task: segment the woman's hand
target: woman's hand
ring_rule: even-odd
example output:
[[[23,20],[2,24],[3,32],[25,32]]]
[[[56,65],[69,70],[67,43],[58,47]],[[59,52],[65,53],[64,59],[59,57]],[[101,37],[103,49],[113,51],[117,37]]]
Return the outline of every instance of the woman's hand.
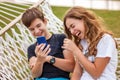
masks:
[[[45,49],[46,44],[41,44],[36,46],[35,51],[38,61],[40,61],[45,62],[46,60],[46,58],[51,50],[49,47],[51,46],[49,45],[48,44],[46,48]]]
[[[79,51],[79,49],[73,41],[69,39],[65,38],[64,41],[64,43],[62,47],[63,48],[72,52],[73,54],[75,50],[76,52],[77,48]]]

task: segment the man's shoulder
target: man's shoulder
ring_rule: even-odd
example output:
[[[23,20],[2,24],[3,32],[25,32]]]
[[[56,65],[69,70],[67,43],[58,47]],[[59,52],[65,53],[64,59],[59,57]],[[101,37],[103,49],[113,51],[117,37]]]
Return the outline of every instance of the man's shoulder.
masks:
[[[62,33],[63,34],[54,34],[55,37],[58,37],[61,38],[59,37],[64,38],[66,37],[66,35]]]
[[[36,45],[36,43],[31,44],[28,48],[29,49],[34,49]]]

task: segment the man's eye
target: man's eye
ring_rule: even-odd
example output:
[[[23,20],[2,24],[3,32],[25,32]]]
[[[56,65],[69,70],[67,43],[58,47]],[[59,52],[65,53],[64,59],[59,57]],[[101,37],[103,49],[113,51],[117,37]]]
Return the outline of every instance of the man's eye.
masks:
[[[34,29],[29,29],[30,31],[34,31]]]
[[[41,27],[41,24],[38,24],[37,27]]]

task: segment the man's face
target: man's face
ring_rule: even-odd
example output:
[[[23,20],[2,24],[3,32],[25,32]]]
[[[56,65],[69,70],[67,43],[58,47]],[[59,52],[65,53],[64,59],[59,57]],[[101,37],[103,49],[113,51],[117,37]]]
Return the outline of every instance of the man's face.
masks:
[[[47,30],[46,26],[47,22],[45,21],[40,20],[42,19],[36,18],[37,19],[33,20],[31,24],[28,28],[32,34],[32,35],[36,37],[39,36],[45,36]]]

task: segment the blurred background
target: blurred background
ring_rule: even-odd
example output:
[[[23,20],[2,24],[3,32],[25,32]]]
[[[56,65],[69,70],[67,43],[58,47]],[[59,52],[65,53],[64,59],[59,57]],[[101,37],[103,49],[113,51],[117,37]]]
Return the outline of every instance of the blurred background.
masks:
[[[88,8],[97,9],[101,9],[116,10],[120,10],[120,0],[46,0],[51,4],[49,5],[60,6],[66,6],[70,7],[73,6],[82,6]],[[37,2],[40,0],[0,0],[1,1],[9,1],[23,3],[32,2],[30,3],[34,2],[32,3]]]
[[[47,0],[52,8],[53,11],[56,16],[61,20],[63,19],[64,14],[67,9],[73,6],[82,6],[89,9],[93,10],[94,12],[105,20],[106,27],[107,29],[112,31],[115,35],[115,37],[120,37],[120,20],[119,22],[120,18],[120,0]],[[32,4],[37,2],[40,0],[0,0],[0,9],[5,5],[1,4],[2,2],[6,2],[7,1],[16,3],[21,4],[27,5],[28,4]],[[4,25],[2,24],[0,24],[0,25]],[[24,7],[27,8],[29,7]],[[0,13],[1,15],[1,11]]]

